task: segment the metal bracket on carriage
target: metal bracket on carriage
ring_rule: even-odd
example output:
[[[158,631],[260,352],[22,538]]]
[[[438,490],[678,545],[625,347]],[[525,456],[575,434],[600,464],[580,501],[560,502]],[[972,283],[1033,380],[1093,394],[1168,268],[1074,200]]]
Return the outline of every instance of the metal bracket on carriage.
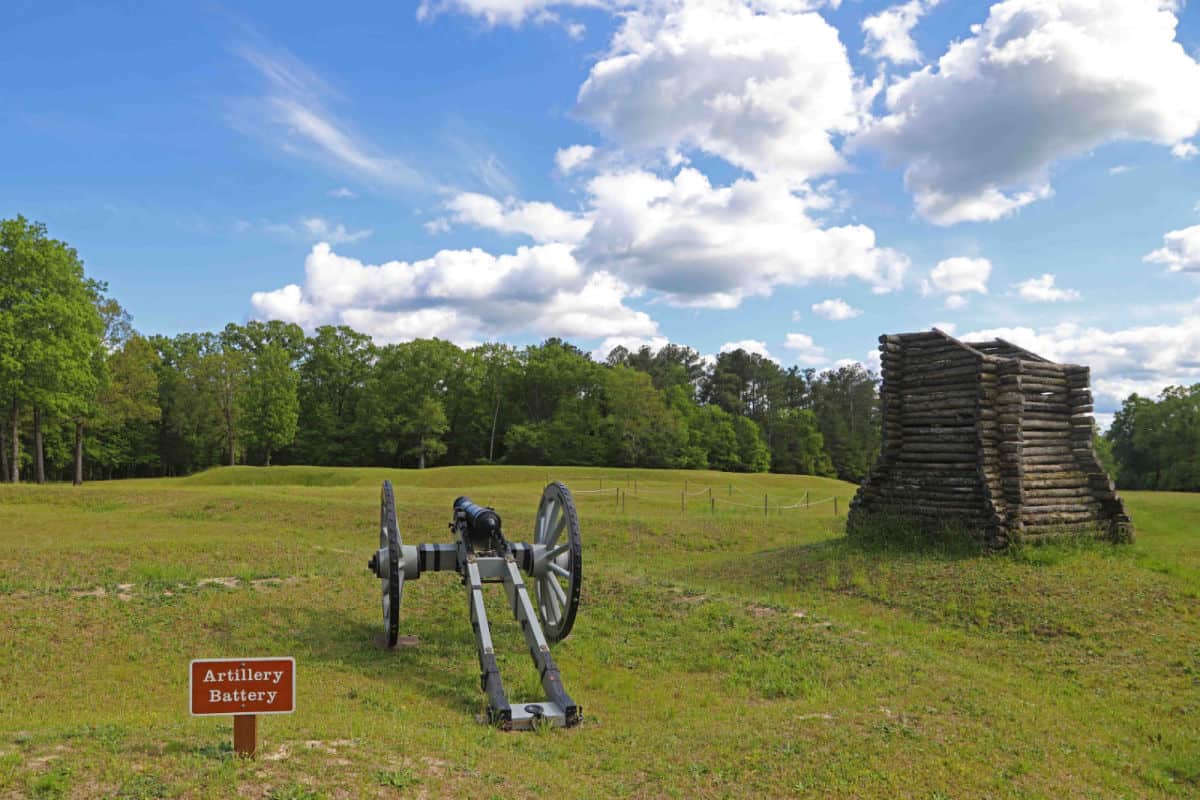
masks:
[[[548,646],[565,638],[573,628],[579,604],[582,578],[582,548],[578,517],[570,491],[561,482],[551,482],[544,490],[535,519],[533,542],[508,542],[503,533],[502,521],[495,509],[478,505],[465,496],[455,499],[450,527],[456,538],[454,543],[403,545],[398,522],[392,483],[384,481],[381,492],[379,547],[368,562],[368,567],[381,581],[385,643],[391,649],[399,640],[399,614],[404,580],[418,579],[422,572],[454,571],[459,574],[466,590],[470,619],[477,645],[481,687],[488,698],[488,721],[504,729],[531,729],[541,724],[572,727],[582,719],[582,709],[566,692]],[[509,704],[496,661],[482,593],[484,583],[502,583],[515,618],[519,622],[531,655],[547,698],[534,702]],[[531,600],[524,576],[534,579],[535,595]]]

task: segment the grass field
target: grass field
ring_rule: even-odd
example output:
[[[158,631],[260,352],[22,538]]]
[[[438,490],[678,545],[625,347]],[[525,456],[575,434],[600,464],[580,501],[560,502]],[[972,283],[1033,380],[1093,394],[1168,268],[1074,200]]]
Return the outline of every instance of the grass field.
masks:
[[[189,478],[39,487],[0,486],[0,797],[263,798],[418,797],[1195,797],[1200,789],[1200,496],[1127,493],[1139,537],[1132,547],[1080,542],[987,555],[967,548],[883,549],[853,545],[840,535],[852,485],[817,478],[555,468],[455,468],[409,471],[223,468]],[[579,490],[629,486],[623,511],[612,493],[579,494],[586,580],[575,632],[554,649],[568,691],[585,707],[585,723],[571,730],[505,734],[475,722],[485,707],[463,592],[453,574],[428,575],[405,586],[400,632],[417,642],[390,652],[378,648],[380,586],[364,565],[377,543],[379,482],[394,480],[405,542],[446,541],[451,500],[461,492],[499,508],[509,539],[525,540],[548,474]],[[298,662],[297,714],[259,719],[261,758],[249,763],[230,757],[231,718],[189,718],[186,665],[191,658],[291,654]],[[489,611],[506,686],[513,701],[541,697],[521,635],[491,586]],[[792,505],[808,491],[810,500],[839,496],[837,517],[832,502],[763,514],[760,504]],[[706,486],[723,499],[759,508],[710,507]],[[683,515],[678,495],[686,478],[693,494]]]

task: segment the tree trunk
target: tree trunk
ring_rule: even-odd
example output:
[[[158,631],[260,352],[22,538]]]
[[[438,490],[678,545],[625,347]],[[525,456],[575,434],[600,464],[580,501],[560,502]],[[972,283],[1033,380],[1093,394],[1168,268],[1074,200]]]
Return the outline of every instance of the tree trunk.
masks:
[[[78,486],[83,484],[83,439],[84,425],[82,421],[77,421],[75,425],[74,469],[74,473],[73,484]]]
[[[422,442],[422,447],[419,454],[419,469],[425,469],[425,454]]]
[[[269,467],[271,464],[271,451],[270,447],[267,447],[266,452],[265,466]]]
[[[38,484],[45,484],[44,454],[44,446],[41,422],[41,409],[35,406],[33,411],[34,427],[35,469],[35,479]]]
[[[9,457],[7,445],[8,440],[6,431],[4,430],[4,426],[0,426],[0,483],[9,481]]]
[[[229,466],[234,466],[235,464],[234,436],[232,426],[227,427],[227,441],[229,452]]]
[[[489,447],[489,461],[494,461],[494,443],[500,405],[500,395],[498,391],[496,397],[496,401],[491,431],[491,435]]]
[[[11,453],[12,457],[11,470],[11,478],[13,483],[19,483],[20,477],[20,453],[19,430],[19,408],[16,396],[14,395],[11,406],[10,430],[11,434]]]

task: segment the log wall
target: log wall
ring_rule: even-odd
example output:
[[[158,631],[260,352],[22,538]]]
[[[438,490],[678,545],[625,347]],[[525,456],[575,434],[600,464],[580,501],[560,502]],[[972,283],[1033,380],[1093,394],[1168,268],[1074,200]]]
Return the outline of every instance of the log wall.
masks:
[[[1033,540],[1072,531],[1093,530],[1118,540],[1129,540],[1133,532],[1121,501],[1092,450],[1092,410],[1087,367],[1055,364],[1002,340],[968,345],[936,330],[929,332],[880,336],[881,366],[882,443],[879,458],[851,504],[849,527],[864,525],[880,515],[912,517],[923,524],[952,524],[977,533],[999,548],[1017,539]]]

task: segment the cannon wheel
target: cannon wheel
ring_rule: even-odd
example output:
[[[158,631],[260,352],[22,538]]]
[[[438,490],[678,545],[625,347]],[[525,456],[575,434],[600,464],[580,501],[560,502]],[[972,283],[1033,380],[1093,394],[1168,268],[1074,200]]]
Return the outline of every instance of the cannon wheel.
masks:
[[[400,563],[401,549],[401,537],[397,519],[393,487],[390,481],[385,480],[382,485],[381,494],[380,525],[380,550],[387,549],[388,555],[388,568],[386,576],[381,578],[382,590],[382,604],[385,636],[388,648],[394,647],[398,639],[399,620],[403,579],[403,571]]]
[[[571,493],[563,483],[551,482],[544,490],[535,520],[534,541],[548,549],[549,562],[544,572],[536,577],[536,592],[538,609],[546,639],[551,642],[560,641],[568,635],[575,621],[581,593],[582,575],[582,547],[578,517]]]

